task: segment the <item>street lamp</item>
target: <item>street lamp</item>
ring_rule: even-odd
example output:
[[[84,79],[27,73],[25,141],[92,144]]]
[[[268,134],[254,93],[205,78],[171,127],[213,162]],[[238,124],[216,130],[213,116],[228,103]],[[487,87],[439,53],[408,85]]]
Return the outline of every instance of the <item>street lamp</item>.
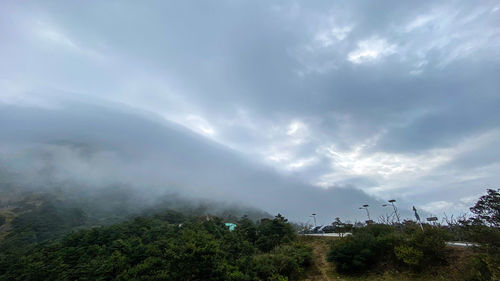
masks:
[[[313,217],[314,221],[314,225],[316,228],[316,214],[314,213],[310,216]]]
[[[437,222],[438,218],[434,216],[430,217],[429,216],[426,220],[429,222],[432,222],[433,225],[436,225],[436,220]]]
[[[385,217],[387,224],[391,223],[389,222],[389,218],[390,218],[387,212],[386,210],[386,217]],[[383,204],[380,206],[385,207],[389,206],[387,205],[389,204]]]
[[[396,202],[396,200],[392,199],[387,201],[390,203],[391,203],[392,206],[394,210],[394,212],[396,216],[398,223],[400,223],[400,218],[398,212],[397,214],[397,209],[395,205],[394,206],[394,202]]]
[[[367,214],[368,220],[371,221],[371,220],[368,208],[369,206],[370,205],[366,204],[359,208],[360,209],[365,209]]]

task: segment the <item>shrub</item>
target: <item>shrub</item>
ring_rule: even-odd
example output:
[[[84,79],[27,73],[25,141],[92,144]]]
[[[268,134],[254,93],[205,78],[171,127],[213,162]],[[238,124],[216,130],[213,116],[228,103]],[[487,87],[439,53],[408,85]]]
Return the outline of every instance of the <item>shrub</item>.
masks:
[[[327,256],[327,260],[336,264],[338,273],[359,273],[368,269],[375,259],[376,255],[376,241],[375,237],[367,233],[360,233],[334,242],[330,251]]]
[[[446,263],[446,240],[447,236],[445,231],[438,228],[430,227],[425,229],[425,231],[418,231],[414,233],[411,237],[409,244],[411,246],[415,249],[422,252],[426,259],[421,259],[421,262],[417,265],[422,266],[426,266],[442,264]]]
[[[392,233],[394,232],[394,227],[390,225],[380,224],[371,224],[367,226],[362,228],[358,228],[354,229],[353,234],[366,233],[371,235],[372,236],[377,237]]]
[[[402,261],[406,264],[410,266],[417,266],[421,264],[423,257],[423,252],[411,246],[406,245],[402,245],[400,246],[396,246],[394,249],[395,254],[398,259]]]
[[[254,272],[256,272],[257,276],[263,280],[289,280],[284,278],[298,279],[304,272],[304,268],[310,265],[312,261],[312,251],[310,247],[299,244],[293,244],[289,245],[284,245],[276,247],[272,252],[255,256],[254,262]]]
[[[486,255],[475,255],[469,262],[466,266],[464,277],[464,281],[488,281],[493,280],[492,277],[493,277],[489,267]]]
[[[445,262],[446,254],[445,247],[446,235],[444,231],[436,228],[428,228],[423,233],[420,229],[416,229],[401,231],[391,226],[385,225],[371,225],[364,228],[356,230],[353,235],[344,239],[334,242],[327,257],[328,261],[335,263],[338,272],[348,274],[361,273],[371,269],[377,266],[384,269],[388,267],[409,267],[414,269],[436,264],[441,264]]]

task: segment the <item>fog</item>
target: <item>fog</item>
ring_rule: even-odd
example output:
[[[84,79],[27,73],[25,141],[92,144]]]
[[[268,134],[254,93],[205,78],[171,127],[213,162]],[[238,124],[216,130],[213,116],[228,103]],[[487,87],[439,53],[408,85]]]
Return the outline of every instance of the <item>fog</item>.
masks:
[[[392,198],[411,216],[411,207],[439,216],[445,213],[464,213],[487,188],[494,188],[500,181],[500,110],[500,67],[500,6],[494,1],[475,2],[471,1],[338,1],[159,1],[88,1],[76,3],[55,0],[49,3],[32,1],[3,1],[0,5],[0,142],[1,150],[0,161],[28,186],[64,182],[94,188],[129,186],[155,198],[168,191],[199,198],[216,198],[226,202],[244,202],[274,213],[279,211],[297,219],[307,220],[310,213],[315,212],[325,217],[365,218],[360,204],[373,204],[373,213],[385,213],[380,203]]]
[[[282,175],[271,168],[249,161],[238,153],[151,114],[135,111],[127,107],[107,104],[96,105],[80,101],[62,103],[56,108],[49,109],[12,106],[2,106],[0,112],[1,163],[4,170],[9,171],[11,176],[20,187],[32,189],[63,185],[73,193],[81,193],[87,189],[98,189],[128,187],[138,199],[124,202],[128,204],[143,204],[170,194],[194,200],[207,199],[223,204],[231,203],[255,207],[273,214],[280,213],[296,221],[306,221],[311,213],[318,213],[322,221],[327,222],[335,217],[362,218],[364,214],[356,215],[358,205],[380,202],[352,187],[342,187],[327,189],[312,186]]]

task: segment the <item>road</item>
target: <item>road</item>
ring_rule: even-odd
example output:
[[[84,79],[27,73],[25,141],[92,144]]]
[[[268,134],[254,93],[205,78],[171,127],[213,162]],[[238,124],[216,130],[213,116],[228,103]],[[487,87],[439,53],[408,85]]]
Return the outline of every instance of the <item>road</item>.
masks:
[[[450,246],[465,247],[469,247],[478,246],[478,244],[477,243],[465,242],[446,242],[446,244]]]
[[[353,235],[350,233],[344,233],[341,235],[338,233],[314,233],[312,234],[301,234],[299,235],[310,236],[314,236],[331,237],[344,237],[349,235]]]
[[[310,236],[329,237],[343,237],[348,236],[353,234],[349,233],[345,233],[342,235],[341,235],[337,233],[316,233],[312,234],[299,234],[305,236]],[[455,242],[449,241],[445,243],[449,246],[464,247],[469,247],[478,246],[478,244],[477,243],[465,242]]]

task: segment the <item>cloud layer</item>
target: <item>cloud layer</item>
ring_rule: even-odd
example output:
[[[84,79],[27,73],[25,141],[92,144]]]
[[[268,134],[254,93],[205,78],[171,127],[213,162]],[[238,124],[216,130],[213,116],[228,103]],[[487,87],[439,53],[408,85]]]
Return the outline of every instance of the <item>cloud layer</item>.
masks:
[[[500,6],[494,1],[472,2],[468,1],[424,2],[318,1],[313,3],[302,1],[224,1],[200,3],[195,1],[138,3],[134,1],[69,3],[62,1],[43,3],[25,1],[1,4],[0,33],[3,39],[0,48],[0,101],[3,113],[12,110],[46,110],[45,117],[57,111],[65,126],[56,120],[40,124],[39,134],[51,130],[52,141],[67,139],[63,126],[82,128],[76,136],[83,142],[110,129],[94,119],[92,105],[106,104],[148,113],[165,122],[193,132],[200,140],[247,161],[260,169],[316,192],[345,192],[340,187],[355,187],[375,198],[385,199],[396,198],[409,206],[415,204],[433,213],[465,211],[471,198],[499,183],[500,154],[496,153],[500,140],[500,79]],[[131,125],[120,139],[123,146],[139,144],[143,146],[157,140],[134,137],[141,134],[142,127]],[[69,118],[67,99],[84,107],[79,118]],[[193,178],[190,169],[179,162],[177,183]],[[243,176],[226,185],[232,191],[249,189],[239,185],[247,179]],[[33,130],[35,119],[25,119],[22,132],[27,134]],[[195,142],[189,148],[193,155],[206,153]],[[172,153],[169,146],[153,146],[160,153]],[[226,174],[215,165],[213,172],[216,179]],[[23,135],[10,131],[3,143],[15,135],[21,140]],[[95,142],[106,142],[111,135],[103,134]],[[352,217],[358,212],[356,206],[350,206]],[[106,162],[110,154],[94,160]],[[273,186],[263,178],[260,185]],[[359,203],[367,199],[360,192]],[[176,135],[169,131],[167,140]],[[4,113],[2,123],[10,116]],[[177,149],[189,149],[179,144]]]

